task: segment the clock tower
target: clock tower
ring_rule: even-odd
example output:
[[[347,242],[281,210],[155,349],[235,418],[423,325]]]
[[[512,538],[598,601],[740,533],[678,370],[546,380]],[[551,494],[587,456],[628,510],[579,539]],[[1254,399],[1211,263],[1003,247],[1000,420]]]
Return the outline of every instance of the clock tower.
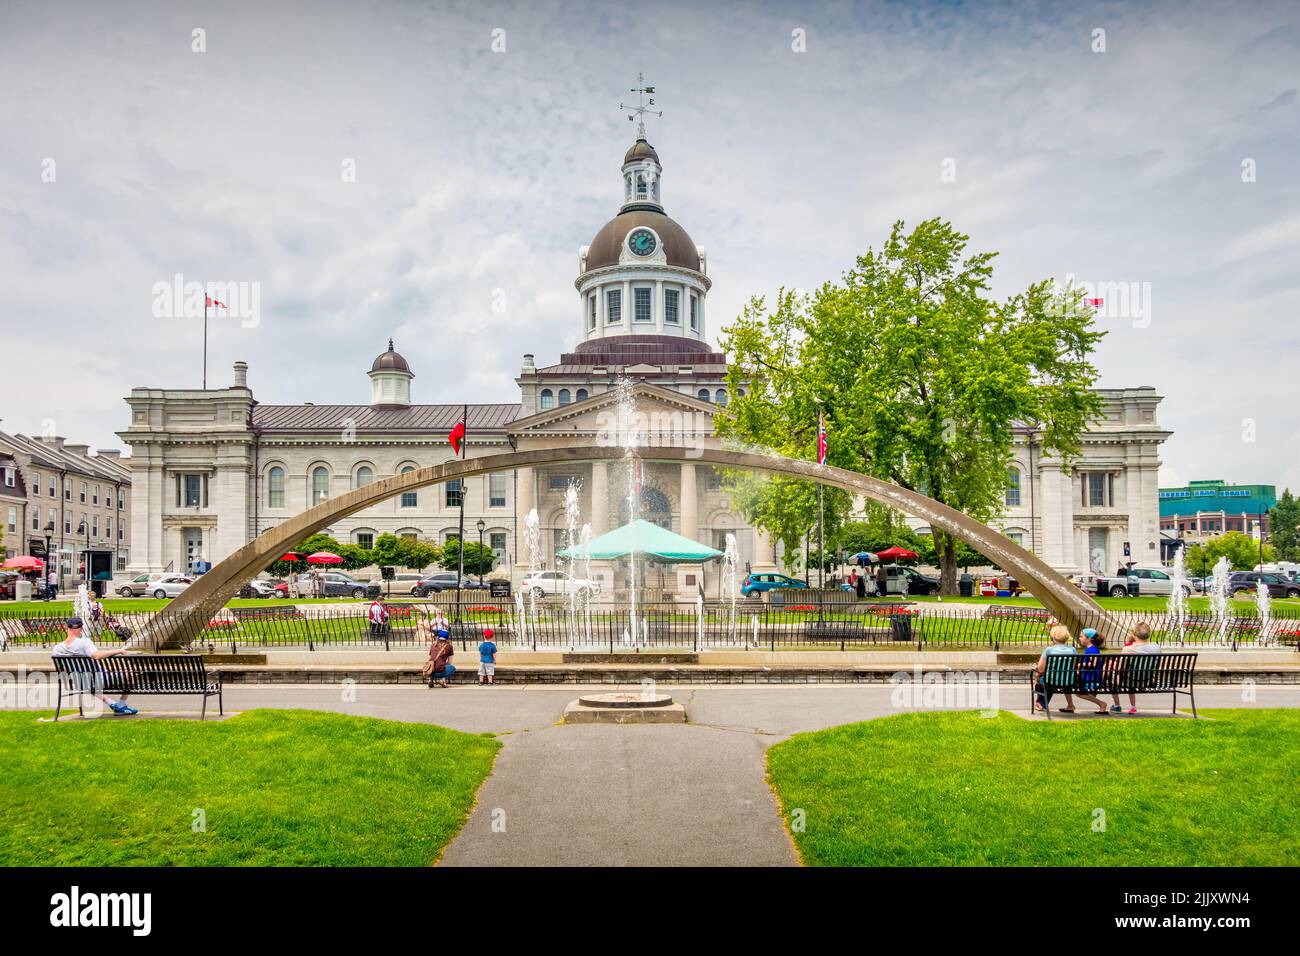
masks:
[[[579,250],[579,275],[575,283],[580,298],[582,342],[636,336],[676,337],[684,344],[706,342],[705,299],[711,283],[707,275],[705,254],[678,223],[665,214],[662,193],[662,166],[656,150],[646,139],[643,125],[635,142],[625,154],[621,168],[623,201],[618,214],[599,230],[589,245]]]

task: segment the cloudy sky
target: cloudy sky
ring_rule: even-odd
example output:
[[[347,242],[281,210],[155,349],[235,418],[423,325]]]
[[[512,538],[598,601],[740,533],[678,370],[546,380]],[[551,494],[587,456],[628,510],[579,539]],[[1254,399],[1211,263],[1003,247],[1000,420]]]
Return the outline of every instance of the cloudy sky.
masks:
[[[907,4],[470,2],[82,3],[5,1],[0,26],[0,430],[57,433],[96,446],[117,446],[131,386],[198,387],[201,375],[201,320],[155,314],[155,284],[173,280],[256,283],[261,297],[258,323],[214,318],[209,343],[209,383],[227,384],[232,362],[244,358],[261,402],[368,402],[367,367],[391,334],[414,368],[416,402],[510,401],[523,352],[547,364],[578,339],[577,251],[618,208],[620,160],[634,129],[617,107],[643,70],[666,114],[648,125],[665,167],[664,206],[709,253],[711,335],[753,294],[833,280],[898,220],[945,216],[972,237],[972,248],[998,251],[995,291],[1004,296],[1041,277],[1074,278],[1107,293],[1101,386],[1154,385],[1163,396],[1165,485],[1204,477],[1300,486],[1300,323],[1300,8],[1293,3]]]

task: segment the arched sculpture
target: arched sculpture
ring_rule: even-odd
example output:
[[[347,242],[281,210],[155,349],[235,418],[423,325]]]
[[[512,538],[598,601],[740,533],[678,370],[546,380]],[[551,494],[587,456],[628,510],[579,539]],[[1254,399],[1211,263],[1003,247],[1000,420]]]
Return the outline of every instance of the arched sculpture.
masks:
[[[527,467],[625,459],[627,452],[622,447],[564,447],[513,452],[475,458],[457,459],[374,482],[323,502],[273,527],[217,564],[156,617],[142,637],[159,647],[186,644],[202,633],[208,622],[249,578],[262,571],[289,548],[337,520],[408,491],[452,480]],[[756,471],[818,482],[864,496],[918,518],[961,539],[1013,575],[1064,625],[1076,631],[1082,622],[1104,620],[1105,612],[1089,597],[1036,556],[992,528],[926,496],[857,472],[779,456],[718,449],[666,447],[639,449],[636,457],[648,462],[690,463]]]

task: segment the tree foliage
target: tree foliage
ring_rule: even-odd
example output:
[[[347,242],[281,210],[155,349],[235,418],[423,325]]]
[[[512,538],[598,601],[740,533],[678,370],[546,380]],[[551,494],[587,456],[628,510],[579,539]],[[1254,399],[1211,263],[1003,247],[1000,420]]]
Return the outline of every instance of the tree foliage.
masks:
[[[989,295],[993,253],[965,254],[968,238],[940,219],[930,219],[908,232],[898,221],[880,251],[869,249],[837,283],[826,283],[810,296],[782,288],[771,305],[755,296],[722,338],[729,354],[729,405],[716,419],[719,432],[738,441],[805,458],[815,446],[818,405],[825,409],[830,464],[861,471],[925,494],[985,522],[1001,515],[1016,426],[1031,425],[1044,452],[1067,461],[1078,454],[1081,433],[1101,412],[1100,398],[1090,390],[1098,375],[1089,357],[1100,337],[1080,289],[1040,281],[1000,302]],[[946,593],[955,591],[958,541],[936,528],[934,542]],[[749,519],[786,539],[792,528],[768,523],[785,511],[747,500]],[[787,494],[778,482],[771,482],[771,496]]]
[[[1211,538],[1203,544],[1193,544],[1188,547],[1184,565],[1187,572],[1194,576],[1206,576],[1211,574],[1220,557],[1227,556],[1232,571],[1252,570],[1261,560],[1261,547],[1257,540],[1241,532],[1233,531]],[[1262,562],[1267,563],[1275,560],[1275,551],[1272,545],[1265,543],[1262,548]]]
[[[489,573],[494,567],[497,555],[488,545],[471,541],[464,544],[464,574],[468,577]],[[459,539],[452,537],[443,547],[439,563],[447,570],[457,570],[459,566],[461,547]]]
[[[1270,511],[1269,527],[1270,531],[1270,538],[1280,560],[1293,561],[1300,561],[1300,501],[1287,488]]]

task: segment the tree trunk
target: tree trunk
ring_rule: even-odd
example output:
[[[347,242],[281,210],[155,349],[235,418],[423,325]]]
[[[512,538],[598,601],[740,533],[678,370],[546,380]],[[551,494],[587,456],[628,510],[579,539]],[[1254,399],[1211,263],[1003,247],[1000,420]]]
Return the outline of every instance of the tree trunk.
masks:
[[[954,537],[945,532],[935,531],[935,544],[940,566],[940,595],[958,595],[957,568],[957,555],[958,547]]]

